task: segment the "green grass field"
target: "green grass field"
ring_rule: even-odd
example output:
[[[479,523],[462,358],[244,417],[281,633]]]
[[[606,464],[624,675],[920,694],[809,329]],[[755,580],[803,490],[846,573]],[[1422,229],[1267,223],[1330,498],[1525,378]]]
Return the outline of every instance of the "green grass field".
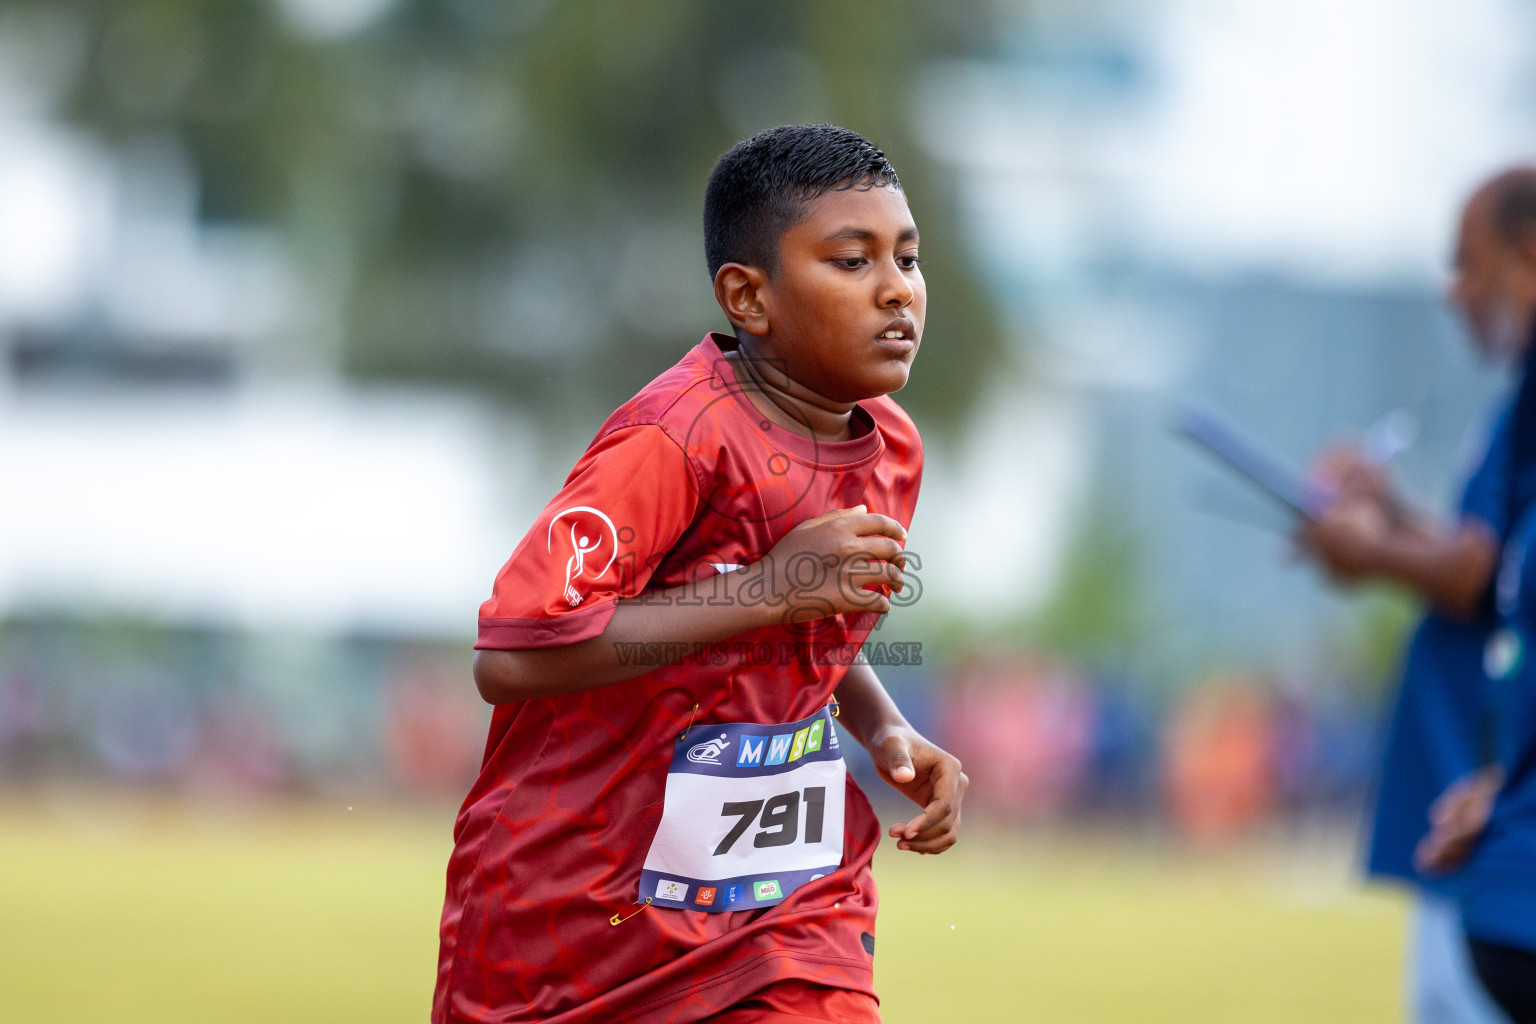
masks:
[[[39,1024],[109,1020],[117,1024],[185,1022],[420,1022],[426,1019],[435,960],[435,930],[452,813],[335,806],[231,810],[156,804],[109,794],[0,805],[0,1020]],[[1089,837],[974,837],[942,858],[919,858],[885,849],[875,863],[883,898],[876,962],[886,1021],[1163,1022],[1229,1024],[1399,1021],[1400,902],[1348,882],[1346,846],[1336,842],[1265,844],[1215,855]]]

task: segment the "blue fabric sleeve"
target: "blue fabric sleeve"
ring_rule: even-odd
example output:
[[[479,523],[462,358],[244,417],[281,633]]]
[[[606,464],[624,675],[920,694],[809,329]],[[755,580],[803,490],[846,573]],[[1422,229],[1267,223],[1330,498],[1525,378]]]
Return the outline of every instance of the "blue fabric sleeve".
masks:
[[[1414,848],[1428,830],[1428,807],[1450,783],[1482,765],[1486,709],[1482,669],[1483,647],[1495,624],[1490,606],[1487,614],[1470,623],[1457,622],[1432,614],[1426,616],[1409,644],[1385,731],[1381,767],[1371,816],[1366,861],[1370,875],[1402,879],[1447,894],[1455,890],[1456,876],[1422,877],[1413,867]],[[1463,517],[1481,519],[1502,538],[1506,532],[1511,406],[1507,402],[1490,421],[1481,457],[1465,483],[1460,508]]]
[[[1510,525],[1507,521],[1507,486],[1509,450],[1510,411],[1508,407],[1501,409],[1490,425],[1483,457],[1468,479],[1464,488],[1459,508],[1462,516],[1480,519],[1491,527],[1498,536],[1503,537]]]

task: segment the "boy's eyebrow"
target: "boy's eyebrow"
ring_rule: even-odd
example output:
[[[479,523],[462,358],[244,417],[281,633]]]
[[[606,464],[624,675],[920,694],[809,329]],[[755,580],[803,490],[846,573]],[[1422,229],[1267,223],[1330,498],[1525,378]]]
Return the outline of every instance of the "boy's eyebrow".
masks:
[[[877,236],[875,232],[868,229],[852,226],[848,226],[826,236],[825,241],[853,241],[866,242],[875,240]],[[918,230],[914,224],[900,232],[897,237],[897,242],[904,242],[918,239]]]

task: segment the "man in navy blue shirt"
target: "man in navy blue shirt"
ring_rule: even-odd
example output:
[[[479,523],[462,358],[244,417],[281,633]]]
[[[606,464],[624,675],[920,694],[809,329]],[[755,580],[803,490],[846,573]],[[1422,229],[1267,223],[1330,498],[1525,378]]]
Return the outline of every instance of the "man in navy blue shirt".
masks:
[[[1493,805],[1485,811],[1486,799],[1445,797],[1422,858],[1432,866],[1453,866],[1464,857],[1458,896],[1474,965],[1485,986],[1516,1024],[1536,1024],[1536,666],[1529,655],[1536,647],[1536,490],[1536,461],[1526,456],[1536,445],[1536,387],[1530,367],[1536,353],[1526,351],[1526,375],[1511,411],[1508,432],[1511,460],[1507,499],[1509,523],[1493,597],[1499,626],[1486,644],[1483,666],[1487,680],[1494,768],[1489,774]],[[1536,173],[1511,176],[1495,199],[1502,216],[1496,218],[1507,245],[1536,265]],[[1474,838],[1462,840],[1481,813],[1487,823]],[[1536,296],[1530,296],[1526,316],[1536,318]]]
[[[1496,1021],[1498,1016],[1468,981],[1467,957],[1456,903],[1466,881],[1457,871],[1475,846],[1501,778],[1486,742],[1490,717],[1483,666],[1486,649],[1498,626],[1491,588],[1507,540],[1536,492],[1536,393],[1526,366],[1536,319],[1536,170],[1518,168],[1495,177],[1472,195],[1461,220],[1451,300],[1465,318],[1475,344],[1489,357],[1520,372],[1520,384],[1493,417],[1454,523],[1442,525],[1404,508],[1380,470],[1356,450],[1340,449],[1324,457],[1317,476],[1337,497],[1302,534],[1307,548],[1341,582],[1381,578],[1405,585],[1426,599],[1430,609],[1410,644],[1392,716],[1373,818],[1367,866],[1373,875],[1406,880],[1419,888],[1412,975],[1415,1016],[1422,1022]]]

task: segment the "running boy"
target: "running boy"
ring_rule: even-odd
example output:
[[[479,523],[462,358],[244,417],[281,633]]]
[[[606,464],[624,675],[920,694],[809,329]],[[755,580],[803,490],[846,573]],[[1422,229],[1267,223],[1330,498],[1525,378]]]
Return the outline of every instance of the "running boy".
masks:
[[[832,716],[869,751],[881,776],[923,809],[889,831],[903,850],[938,854],[954,843],[966,780],[956,760],[912,730],[868,666],[852,657],[903,585],[903,546],[919,488],[923,456],[916,427],[887,395],[904,386],[921,338],[926,299],[915,226],[894,170],[881,151],[856,133],[824,125],[775,128],[722,155],[708,181],[704,208],[705,257],[733,335],[712,333],[608,419],[557,494],[504,566],[481,613],[474,680],[495,710],[481,773],[459,815],[447,882],[433,1022],[879,1021],[871,974],[877,900],[870,869],[880,827],[866,799],[842,767]]]

